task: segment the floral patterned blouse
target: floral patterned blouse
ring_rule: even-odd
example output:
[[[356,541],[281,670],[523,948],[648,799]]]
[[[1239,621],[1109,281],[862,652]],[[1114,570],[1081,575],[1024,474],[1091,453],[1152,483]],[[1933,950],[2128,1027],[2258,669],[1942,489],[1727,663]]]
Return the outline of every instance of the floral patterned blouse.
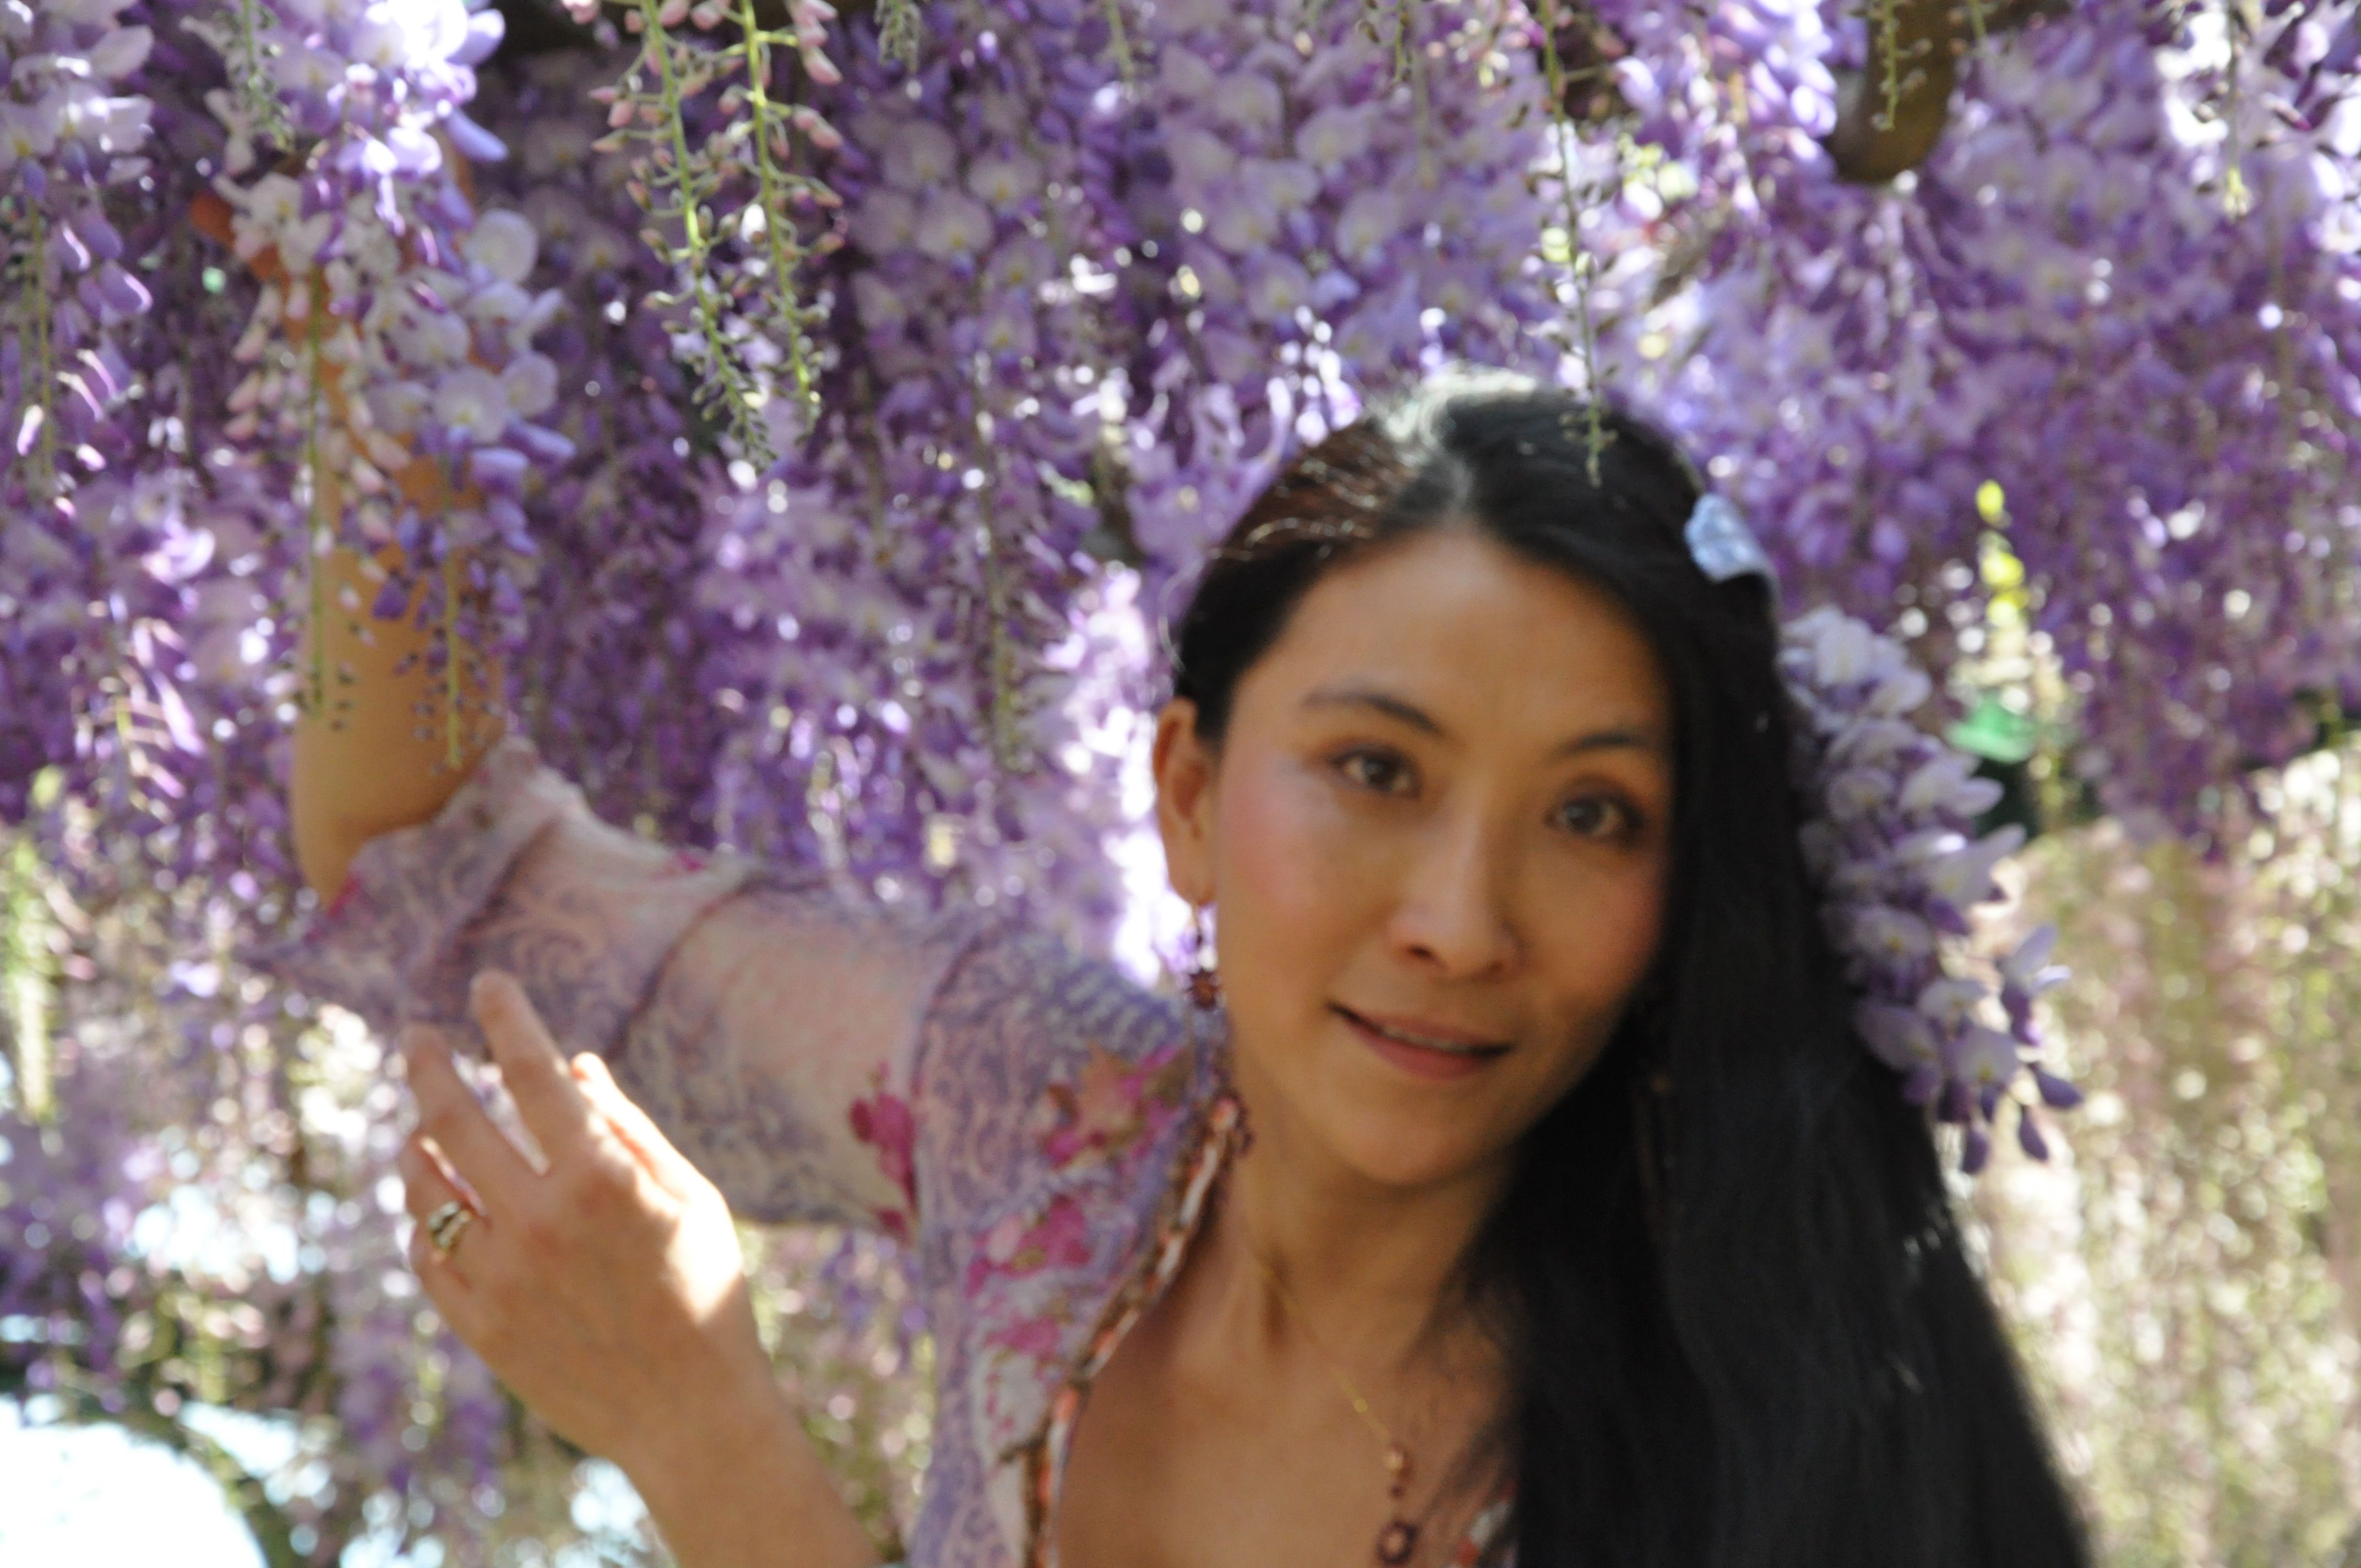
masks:
[[[521,736],[490,751],[434,819],[367,842],[343,894],[278,960],[282,972],[387,1032],[412,1020],[468,1031],[465,987],[478,967],[502,967],[519,977],[558,1040],[606,1054],[620,1084],[721,1190],[736,1214],[760,1222],[827,1221],[871,1225],[906,1245],[939,1344],[935,1456],[909,1538],[911,1568],[1039,1568],[1055,1561],[1050,1519],[1073,1426],[1092,1380],[1177,1273],[1214,1184],[1240,1139],[1240,1111],[1223,1085],[1218,1024],[1039,934],[984,911],[924,916],[850,898],[812,874],[666,849],[600,821]],[[1507,1504],[1485,1509],[1451,1562],[1505,1563]]]

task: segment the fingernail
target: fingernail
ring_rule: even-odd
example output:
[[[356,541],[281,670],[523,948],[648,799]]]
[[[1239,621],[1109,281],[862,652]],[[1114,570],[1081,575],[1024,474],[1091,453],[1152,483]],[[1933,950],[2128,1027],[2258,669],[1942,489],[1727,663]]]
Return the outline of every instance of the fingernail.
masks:
[[[490,994],[496,981],[509,979],[503,971],[494,969],[486,969],[476,971],[470,982],[470,1000],[479,1003]]]
[[[398,1042],[404,1057],[412,1058],[427,1054],[440,1048],[441,1042],[438,1034],[427,1025],[412,1023],[402,1026],[399,1032]]]

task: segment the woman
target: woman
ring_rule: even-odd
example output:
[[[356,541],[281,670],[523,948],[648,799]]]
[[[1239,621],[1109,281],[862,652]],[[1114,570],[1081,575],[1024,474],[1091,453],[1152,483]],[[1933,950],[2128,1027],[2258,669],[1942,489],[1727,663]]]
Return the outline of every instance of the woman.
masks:
[[[476,1107],[431,1032],[409,1036],[420,1128],[402,1156],[421,1279],[456,1330],[557,1429],[623,1464],[685,1564],[865,1563],[869,1555],[775,1394],[749,1314],[727,1216],[857,1218],[909,1240],[940,1348],[940,1412],[914,1564],[2073,1564],[2086,1554],[2000,1329],[1952,1223],[1927,1123],[1858,1038],[1799,848],[1775,631],[1763,580],[1703,566],[1684,538],[1700,488],[1664,439],[1620,416],[1594,455],[1582,408],[1551,392],[1462,395],[1408,422],[1364,422],[1320,444],[1270,487],[1212,560],[1178,629],[1175,695],[1156,729],[1158,819],[1176,891],[1220,916],[1221,962],[1172,1001],[976,913],[924,920],[837,902],[814,877],[667,853],[596,822],[519,740],[503,740],[429,821],[358,844],[373,806],[323,827],[322,799],[365,764],[313,735],[305,862],[324,890],[356,874],[313,943],[317,986],[378,1016],[457,1020],[472,972],[477,1014],[543,1156],[531,1164]]]

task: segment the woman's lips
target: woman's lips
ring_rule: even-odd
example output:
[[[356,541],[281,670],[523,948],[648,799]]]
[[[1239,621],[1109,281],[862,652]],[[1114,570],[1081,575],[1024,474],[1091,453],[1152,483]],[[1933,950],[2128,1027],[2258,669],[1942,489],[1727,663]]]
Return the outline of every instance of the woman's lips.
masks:
[[[1469,1044],[1449,1048],[1417,1044],[1387,1031],[1389,1027],[1402,1034],[1414,1033],[1432,1039],[1450,1039],[1462,1032],[1388,1023],[1386,1027],[1339,1006],[1335,1011],[1362,1042],[1391,1064],[1414,1076],[1434,1081],[1457,1080],[1472,1075],[1506,1054],[1510,1047],[1504,1043]]]

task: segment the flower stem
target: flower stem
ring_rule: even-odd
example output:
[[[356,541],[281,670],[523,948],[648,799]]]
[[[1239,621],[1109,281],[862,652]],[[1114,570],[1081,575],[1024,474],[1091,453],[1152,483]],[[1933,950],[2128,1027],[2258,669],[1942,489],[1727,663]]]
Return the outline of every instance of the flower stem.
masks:
[[[1134,83],[1136,73],[1136,64],[1122,15],[1122,0],[1104,0],[1104,12],[1110,30],[1109,49],[1115,65],[1119,81],[1127,87]]]
[[[312,633],[302,710],[310,717],[326,718],[327,685],[324,631],[326,610],[326,587],[321,563],[326,547],[332,544],[333,523],[324,517],[323,493],[325,487],[320,466],[321,422],[324,399],[321,379],[321,335],[316,305],[306,313],[304,353],[305,422],[299,470],[305,495],[304,554],[305,587]],[[289,290],[302,286],[291,279]]]
[[[785,352],[798,400],[808,409],[817,406],[817,389],[794,280],[800,258],[790,221],[777,190],[779,177],[773,161],[772,133],[776,122],[768,93],[770,37],[757,22],[752,0],[739,0],[749,82],[749,106],[765,239]]]
[[[1890,132],[1894,126],[1902,93],[1900,21],[1897,0],[1871,0],[1869,20],[1876,47],[1881,75],[1882,107],[1872,117],[1872,124],[1879,132]]]
[[[884,59],[899,62],[906,70],[916,70],[920,58],[923,39],[923,19],[918,0],[878,0],[876,10],[880,49]]]
[[[680,269],[708,364],[705,372],[713,379],[708,392],[722,400],[729,426],[750,459],[765,466],[772,459],[766,431],[755,417],[751,390],[720,327],[720,308],[707,270],[712,240],[706,228],[673,58],[674,43],[662,20],[656,0],[638,0],[646,40],[642,59],[653,59],[661,86],[664,133],[670,139],[670,160],[656,159],[677,203],[683,226],[684,247],[674,262]]]
[[[2241,0],[2224,0],[2224,11],[2228,54],[2225,74],[2225,101],[2223,113],[2225,134],[2222,203],[2225,214],[2234,220],[2245,217],[2254,205],[2254,195],[2244,176],[2245,149],[2240,130],[2240,91],[2246,18]]]
[[[993,506],[979,507],[986,618],[986,673],[989,743],[996,762],[1005,773],[1017,773],[1023,765],[1016,732],[1016,652],[1008,633],[1010,598]],[[978,355],[970,378],[979,462],[991,464],[995,488],[998,478],[997,447],[985,410],[985,394],[989,382],[989,361]]]
[[[266,49],[262,40],[261,0],[232,0],[229,10],[227,64],[234,89],[237,114],[247,121],[249,133],[284,146],[290,138],[284,104],[270,76]]]
[[[38,450],[28,488],[42,501],[53,498],[57,491],[55,422],[49,408],[56,379],[52,334],[54,304],[49,285],[46,214],[38,203],[31,205],[31,239],[29,247],[28,289],[33,342],[33,372],[24,379],[28,409],[38,409]],[[13,441],[17,432],[5,433]]]
[[[38,884],[42,870],[29,828],[0,840],[0,1004],[5,1009],[8,1062],[14,1078],[14,1110],[37,1122],[49,1122],[53,1112],[50,1035],[55,966],[51,957],[49,924]]]
[[[1594,486],[1600,482],[1600,462],[1607,441],[1600,400],[1597,332],[1592,291],[1597,271],[1596,258],[1583,247],[1579,229],[1580,196],[1574,181],[1578,147],[1576,130],[1565,104],[1566,75],[1556,44],[1560,17],[1560,0],[1544,0],[1542,20],[1543,34],[1542,52],[1560,165],[1561,217],[1575,293],[1575,335],[1584,378],[1587,477]]]
[[[1418,47],[1415,35],[1416,0],[1397,0],[1394,32],[1395,68],[1398,79],[1406,75],[1412,90],[1414,110],[1413,134],[1418,151],[1417,173],[1421,185],[1433,185],[1435,175],[1433,155],[1433,140],[1431,131],[1430,82],[1424,57]]]

